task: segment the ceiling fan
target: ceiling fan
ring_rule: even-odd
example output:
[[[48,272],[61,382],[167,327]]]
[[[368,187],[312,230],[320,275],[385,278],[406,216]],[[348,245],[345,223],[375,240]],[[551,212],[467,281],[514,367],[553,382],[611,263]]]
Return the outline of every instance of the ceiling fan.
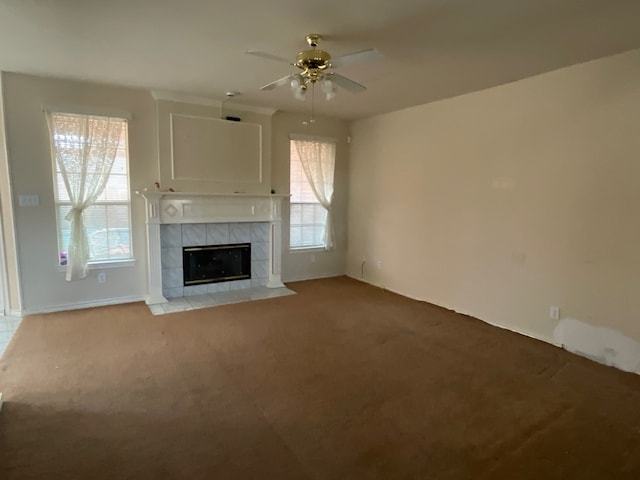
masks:
[[[310,86],[314,87],[316,83],[320,84],[327,100],[331,100],[335,95],[336,86],[353,93],[358,93],[366,90],[365,86],[331,70],[342,66],[374,60],[382,58],[381,54],[376,49],[368,49],[334,58],[327,52],[318,48],[318,44],[322,37],[318,34],[308,34],[305,39],[310,48],[299,52],[294,63],[275,55],[257,50],[246,50],[247,54],[290,64],[298,68],[299,72],[290,74],[261,87],[261,90],[272,90],[281,86],[290,85],[295,98],[301,100],[305,100],[305,94]]]

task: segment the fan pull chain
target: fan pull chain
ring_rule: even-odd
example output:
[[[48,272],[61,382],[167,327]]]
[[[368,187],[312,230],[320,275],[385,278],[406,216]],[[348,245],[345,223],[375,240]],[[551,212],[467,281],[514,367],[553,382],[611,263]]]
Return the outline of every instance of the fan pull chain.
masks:
[[[311,105],[311,110],[310,123],[314,123],[315,122],[314,115],[315,92],[315,83],[317,82],[312,82],[312,86]]]

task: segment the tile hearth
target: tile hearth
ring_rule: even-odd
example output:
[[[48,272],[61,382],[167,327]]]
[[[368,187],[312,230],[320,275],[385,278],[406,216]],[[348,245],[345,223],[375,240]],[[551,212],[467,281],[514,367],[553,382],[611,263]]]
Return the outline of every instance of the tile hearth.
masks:
[[[267,299],[296,294],[297,293],[285,287],[277,288],[270,288],[262,286],[257,287],[200,295],[196,295],[185,297],[171,298],[168,303],[149,305],[149,309],[153,315],[160,315],[170,313],[174,313],[241,302]]]

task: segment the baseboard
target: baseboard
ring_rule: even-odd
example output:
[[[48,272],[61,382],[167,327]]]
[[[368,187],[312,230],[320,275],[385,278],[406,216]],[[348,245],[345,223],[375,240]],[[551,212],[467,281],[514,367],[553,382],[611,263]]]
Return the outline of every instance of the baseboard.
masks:
[[[552,338],[543,336],[537,333],[533,332],[523,329],[496,323],[488,320],[482,319],[478,319],[484,322],[493,326],[514,332],[543,342],[548,343],[557,347],[562,348],[562,344],[555,342]],[[479,318],[473,315],[464,313],[466,315],[471,316],[474,318]]]
[[[351,278],[388,291],[398,295],[418,301],[427,303],[464,315],[474,318],[490,325],[532,338],[536,340],[551,344],[557,347],[563,348],[562,344],[559,344],[551,338],[545,337],[537,333],[509,325],[509,326],[480,318],[476,315],[470,312],[462,311],[448,305],[443,304],[416,297],[384,287],[366,279],[347,275]]]
[[[81,309],[105,306],[137,302],[145,301],[145,296],[131,296],[129,297],[122,297],[96,301],[75,303],[73,304],[66,304],[40,308],[30,309],[23,309],[21,316],[31,315],[33,314],[50,313],[64,311]]]
[[[283,279],[284,284],[285,283],[303,281],[309,280],[329,278],[344,276],[347,274],[343,273],[328,273],[330,274],[312,275],[306,275],[291,277],[292,278]]]
[[[21,318],[22,316],[23,318],[23,314],[22,310],[8,310],[7,313],[8,316]]]

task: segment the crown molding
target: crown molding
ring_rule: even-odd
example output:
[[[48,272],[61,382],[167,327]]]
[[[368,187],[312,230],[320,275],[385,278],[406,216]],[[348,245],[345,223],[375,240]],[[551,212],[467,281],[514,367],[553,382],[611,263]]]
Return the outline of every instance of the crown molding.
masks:
[[[168,91],[152,90],[151,95],[156,101],[161,100],[200,105],[216,107],[220,108],[222,101],[207,97],[172,92]],[[233,110],[269,115],[273,115],[278,109],[240,104],[233,102],[225,102],[225,108],[233,108]]]

